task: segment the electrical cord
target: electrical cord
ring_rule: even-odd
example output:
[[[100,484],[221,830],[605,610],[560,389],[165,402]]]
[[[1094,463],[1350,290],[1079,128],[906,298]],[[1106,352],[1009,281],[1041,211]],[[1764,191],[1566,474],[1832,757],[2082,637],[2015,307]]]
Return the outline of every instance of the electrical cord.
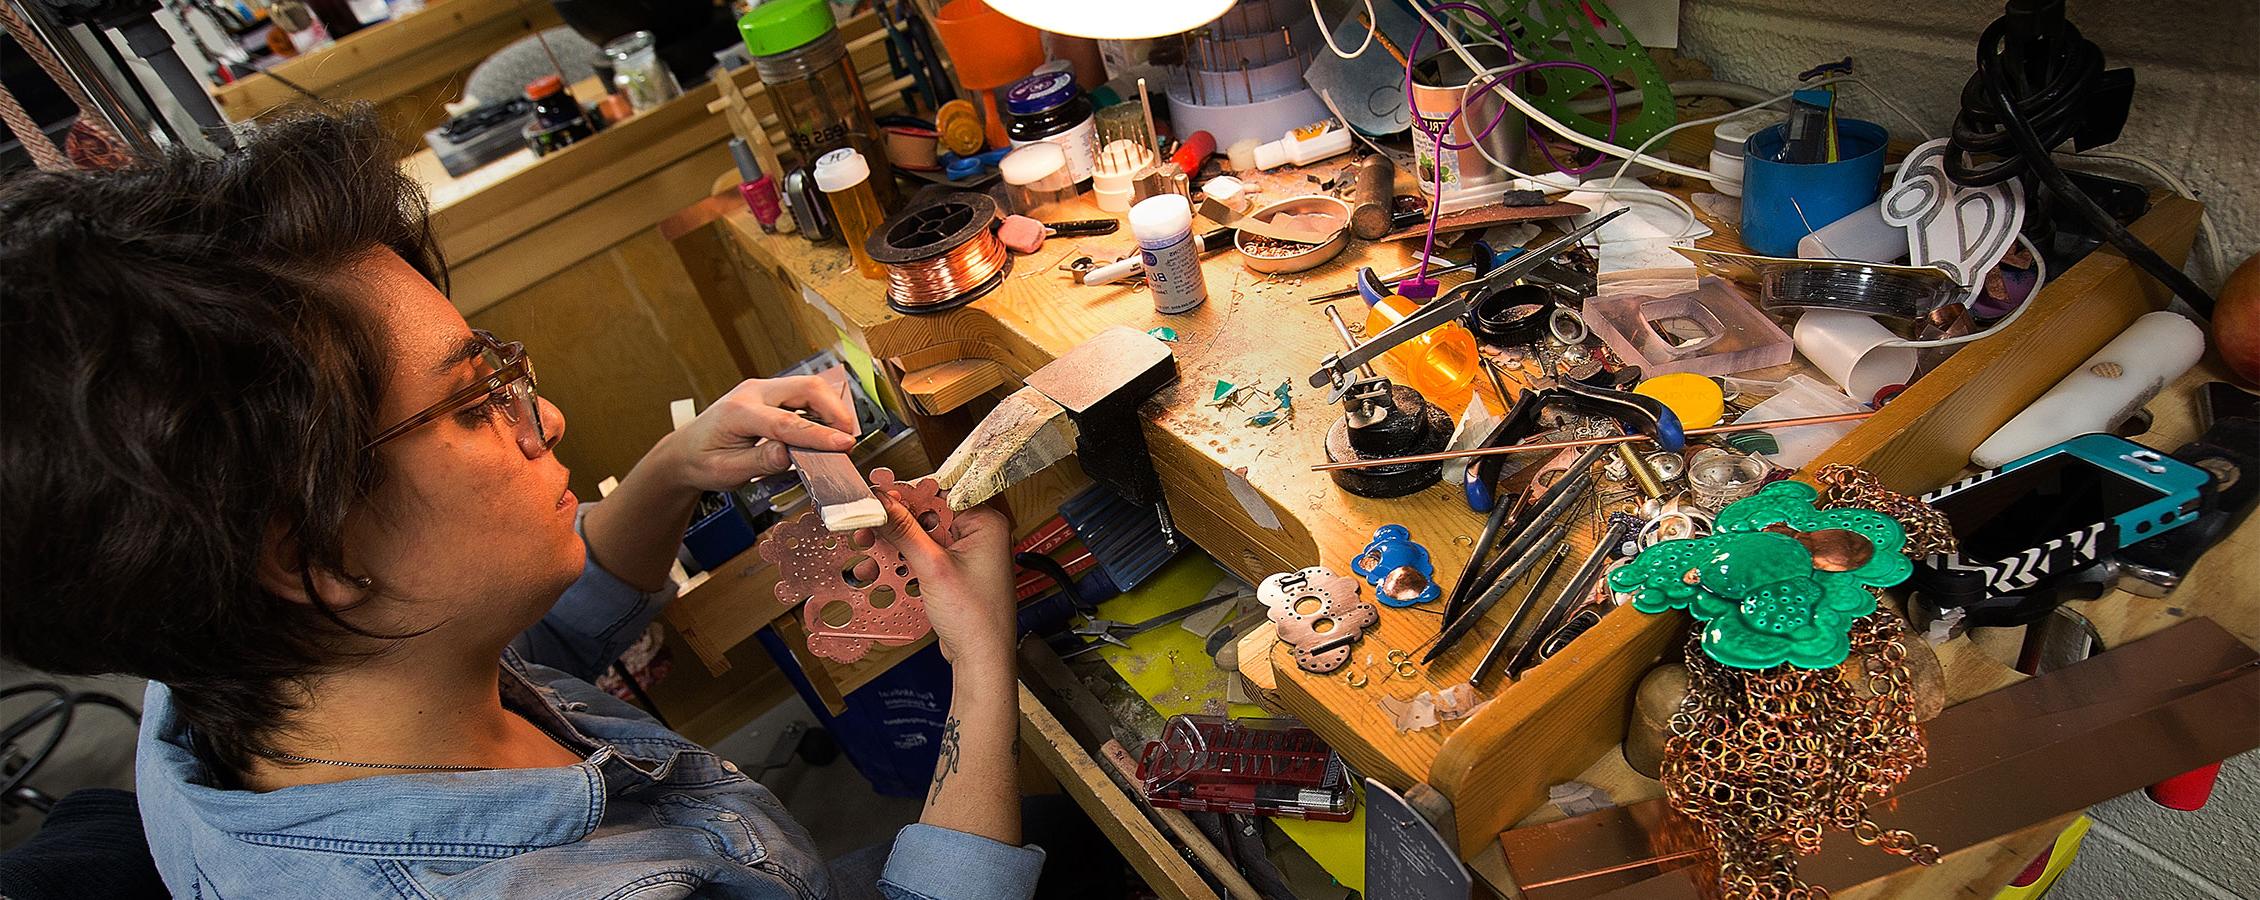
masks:
[[[2085,160],[2102,160],[2126,164],[2145,171],[2178,195],[2187,199],[2196,200],[2198,194],[2182,179],[2161,165],[2145,157],[2129,153],[2095,150],[2078,152],[2057,150],[2056,155]],[[2199,228],[2207,250],[2208,272],[2213,279],[2223,279],[2229,274],[2230,269],[2209,210],[2200,211]]]
[[[1343,51],[1335,41],[1330,28],[1317,0],[1309,0],[1311,12],[1319,27],[1320,32],[1331,52],[1341,59],[1353,59],[1363,54],[1373,42],[1378,31],[1378,21],[1372,0],[1364,0],[1365,20],[1368,24],[1368,33],[1355,51]]]
[[[2113,112],[2098,105],[2120,86],[2105,70],[2102,51],[2062,17],[2062,0],[2013,0],[1979,38],[1975,73],[1964,88],[1962,108],[1955,119],[1946,171],[1955,182],[1979,188],[2031,173],[2129,259],[2204,315],[2210,316],[2215,299],[2128,230],[2069,179],[2050,154],[2052,148],[2071,140],[2076,145],[2108,143],[2123,122],[2124,110],[2117,112],[2117,123],[2097,117]],[[2131,90],[2131,76],[2122,81]]]
[[[0,803],[17,798],[19,788],[50,758],[69,730],[78,705],[85,703],[111,707],[125,713],[137,723],[141,720],[139,711],[117,698],[105,693],[75,691],[53,682],[33,682],[0,689],[0,700],[37,691],[52,695],[48,701],[0,729],[0,760],[5,758],[17,739],[51,719],[55,720],[55,726],[44,742],[0,786]]]

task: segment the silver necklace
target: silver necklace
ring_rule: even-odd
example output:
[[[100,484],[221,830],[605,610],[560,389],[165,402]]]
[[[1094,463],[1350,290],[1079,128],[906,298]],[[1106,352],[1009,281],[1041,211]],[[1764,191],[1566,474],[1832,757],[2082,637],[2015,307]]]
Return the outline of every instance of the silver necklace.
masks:
[[[492,767],[460,765],[408,765],[384,764],[333,760],[307,757],[284,753],[276,753],[272,758],[288,762],[307,764],[317,764],[340,767],[373,769],[417,770],[462,772],[490,770]]]

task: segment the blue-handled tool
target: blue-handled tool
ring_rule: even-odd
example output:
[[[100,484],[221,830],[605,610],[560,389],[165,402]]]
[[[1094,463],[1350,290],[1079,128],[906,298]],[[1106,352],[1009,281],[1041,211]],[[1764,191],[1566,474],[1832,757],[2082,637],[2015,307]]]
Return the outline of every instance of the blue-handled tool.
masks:
[[[1605,416],[1618,420],[1631,432],[1644,434],[1665,450],[1678,453],[1686,444],[1684,429],[1676,414],[1656,399],[1631,392],[1598,387],[1563,378],[1551,387],[1523,393],[1503,419],[1481,445],[1485,447],[1507,446],[1524,441],[1538,432],[1541,411],[1548,406],[1561,406],[1584,414]],[[1513,464],[1517,470],[1535,461],[1523,457],[1490,455],[1468,465],[1463,482],[1463,494],[1470,508],[1478,512],[1490,512],[1498,501],[1498,487],[1503,479],[1514,473],[1505,467]]]

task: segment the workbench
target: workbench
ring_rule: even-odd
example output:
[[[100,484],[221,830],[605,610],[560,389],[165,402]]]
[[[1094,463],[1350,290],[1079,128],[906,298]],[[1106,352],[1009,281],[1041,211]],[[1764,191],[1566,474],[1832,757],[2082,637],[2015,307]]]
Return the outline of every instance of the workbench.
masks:
[[[1308,294],[1347,285],[1360,265],[1390,271],[1411,261],[1411,244],[1353,244],[1341,257],[1309,273],[1266,277],[1245,270],[1231,252],[1204,261],[1210,301],[1186,315],[1158,315],[1144,290],[1125,286],[1081,287],[1058,267],[1072,256],[1109,260],[1132,243],[1126,233],[1103,239],[1054,239],[1033,255],[1018,258],[999,289],[963,308],[927,317],[902,315],[886,305],[881,282],[858,277],[841,247],[762,233],[734,196],[708,201],[699,217],[674,229],[677,248],[694,271],[734,260],[744,271],[702,284],[710,306],[752,303],[766,322],[822,343],[835,334],[871,357],[920,429],[930,458],[946,454],[986,399],[1109,326],[1172,330],[1180,380],[1145,406],[1147,440],[1178,528],[1224,567],[1247,581],[1317,563],[1343,573],[1379,524],[1402,523],[1433,552],[1440,578],[1457,574],[1482,523],[1450,485],[1387,501],[1350,496],[1309,467],[1323,461],[1322,436],[1339,414],[1304,379],[1340,342]],[[1494,838],[1512,823],[1544,820],[1546,786],[1575,778],[1596,785],[1621,803],[1657,796],[1658,785],[1629,771],[1619,752],[1631,687],[1680,632],[1682,620],[1619,608],[1568,650],[1511,684],[1491,683],[1492,703],[1472,719],[1400,734],[1376,699],[1462,684],[1498,626],[1488,622],[1447,655],[1408,680],[1388,676],[1387,650],[1418,648],[1439,629],[1436,611],[1383,607],[1381,623],[1355,648],[1352,665],[1375,672],[1366,687],[1297,670],[1281,644],[1270,661],[1277,688],[1260,699],[1318,730],[1358,771],[1399,789],[1430,783],[1454,804],[1461,855],[1502,895],[1514,895]],[[1950,480],[1967,465],[1968,450],[2137,316],[2164,304],[2166,294],[2114,254],[2102,250],[2054,280],[2012,329],[1962,350],[1813,463],[1862,463],[1897,490],[1918,492]],[[2083,606],[2108,647],[2195,615],[2211,615],[2247,643],[2260,642],[2260,614],[2238,602],[2233,559],[2256,538],[2248,522],[2165,602],[2116,595]],[[770,594],[757,562],[725,567],[669,610],[677,626],[723,650],[771,620],[789,628],[798,615]],[[1942,865],[1862,887],[1861,896],[1954,885],[1987,898],[2062,829],[2061,820],[1949,856]],[[1986,649],[2014,636],[1942,646],[1951,699],[1966,699],[2020,678]],[[1247,413],[1210,404],[1218,383],[1292,386],[1296,415],[1274,428],[1251,426]],[[2188,252],[2198,206],[2163,197],[2132,230],[2171,260]],[[2152,404],[2157,421],[2144,441],[2169,449],[2194,435],[2188,397],[2178,388]],[[877,650],[851,668],[802,659],[843,694],[914,647]],[[1047,220],[1098,217],[1085,198],[1052,212]],[[1703,244],[1732,249],[1732,223],[1706,221],[1721,233]],[[1363,321],[1362,303],[1337,300],[1350,321]],[[2184,380],[2184,387],[2221,370],[2209,363]],[[1022,525],[1051,512],[1039,506],[1022,513]],[[1340,164],[1311,167],[1323,178]]]

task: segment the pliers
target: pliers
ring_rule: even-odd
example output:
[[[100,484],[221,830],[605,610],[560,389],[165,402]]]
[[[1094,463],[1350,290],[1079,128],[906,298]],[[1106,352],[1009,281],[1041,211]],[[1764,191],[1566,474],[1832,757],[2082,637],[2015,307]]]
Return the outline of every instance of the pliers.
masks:
[[[1620,390],[1597,387],[1564,378],[1551,387],[1523,392],[1505,417],[1480,446],[1488,447],[1509,446],[1541,430],[1540,412],[1548,406],[1561,406],[1581,413],[1612,418],[1655,441],[1664,450],[1678,452],[1686,443],[1683,426],[1674,412],[1655,398]],[[1517,471],[1537,460],[1527,456],[1509,454],[1481,457],[1467,467],[1462,489],[1469,507],[1477,512],[1489,512],[1497,502],[1497,489],[1502,479],[1513,473],[1506,468],[1511,463]]]

